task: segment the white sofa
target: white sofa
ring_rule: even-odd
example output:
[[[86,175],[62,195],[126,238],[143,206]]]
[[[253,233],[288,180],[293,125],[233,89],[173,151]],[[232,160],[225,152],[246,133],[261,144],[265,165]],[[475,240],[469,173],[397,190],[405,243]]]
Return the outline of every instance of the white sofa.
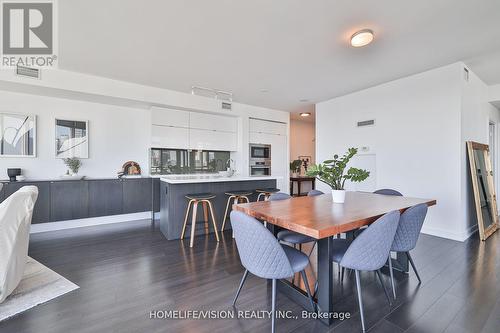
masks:
[[[23,275],[28,253],[29,234],[33,211],[38,195],[38,188],[35,186],[25,186],[10,196],[0,204],[0,304],[6,299],[18,285]]]

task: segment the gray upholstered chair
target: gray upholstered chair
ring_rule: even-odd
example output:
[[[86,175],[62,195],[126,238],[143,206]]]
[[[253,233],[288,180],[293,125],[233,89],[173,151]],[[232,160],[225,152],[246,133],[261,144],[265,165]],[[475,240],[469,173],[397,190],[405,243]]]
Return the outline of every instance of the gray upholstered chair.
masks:
[[[398,196],[403,196],[400,192],[392,189],[380,189],[373,192],[375,194],[387,195]]]
[[[276,301],[276,280],[283,279],[294,277],[295,273],[300,272],[304,282],[311,307],[315,312],[315,306],[310,291],[305,269],[309,262],[309,258],[301,252],[289,246],[279,243],[270,231],[254,218],[238,211],[232,211],[230,215],[231,224],[234,231],[237,248],[242,264],[246,268],[233,301],[234,306],[249,272],[259,277],[266,279],[272,279],[272,332],[275,333]]]
[[[415,248],[423,224],[427,213],[428,208],[426,204],[420,204],[409,208],[401,215],[399,225],[393,243],[391,247],[391,251],[398,252],[405,252],[420,284],[421,280],[409,251]],[[395,286],[394,283],[392,263],[391,257],[389,255],[389,266],[391,278],[391,284],[394,298],[396,298]]]
[[[325,193],[319,190],[312,190],[308,192],[307,196],[316,196],[324,194]]]
[[[333,247],[332,252],[332,260],[339,262],[340,266],[355,271],[356,282],[359,306],[363,332],[365,332],[364,316],[359,271],[375,271],[382,286],[385,294],[390,304],[392,304],[387,291],[381,277],[380,268],[384,266],[390,253],[391,247],[393,243],[400,217],[399,211],[394,211],[384,215],[374,222],[347,247],[343,246]],[[337,240],[333,240],[333,243],[342,244]]]
[[[309,256],[312,252],[316,243],[316,239],[309,236],[305,235],[289,230],[282,230],[277,233],[277,237],[279,241],[288,243],[293,244],[294,248],[298,244],[300,252],[302,249],[302,244],[314,242],[313,246],[310,251]],[[280,193],[275,193],[270,196],[268,200],[273,201],[284,200],[292,198],[291,196],[285,193],[279,192]]]

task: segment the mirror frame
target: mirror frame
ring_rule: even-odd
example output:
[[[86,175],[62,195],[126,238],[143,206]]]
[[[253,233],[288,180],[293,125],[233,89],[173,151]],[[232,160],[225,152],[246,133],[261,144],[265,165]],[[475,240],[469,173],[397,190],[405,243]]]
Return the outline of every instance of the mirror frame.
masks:
[[[471,141],[467,141],[467,146],[472,186],[474,194],[474,199],[480,239],[484,241],[498,229],[499,229],[499,222],[495,188],[493,177],[493,173],[491,161],[489,153],[489,146],[487,145]],[[487,169],[487,179],[490,197],[492,198],[492,215],[494,219],[493,223],[489,227],[485,229],[481,209],[480,200],[479,187],[476,175],[477,172],[476,163],[474,156],[474,150],[479,150],[483,152],[484,156],[485,165]]]
[[[18,155],[4,154],[0,154],[0,158],[37,158],[37,115],[35,114],[30,114],[4,111],[0,111],[0,116],[3,115],[10,115],[23,116],[31,118],[33,121],[34,126],[33,129],[33,154],[29,155]]]

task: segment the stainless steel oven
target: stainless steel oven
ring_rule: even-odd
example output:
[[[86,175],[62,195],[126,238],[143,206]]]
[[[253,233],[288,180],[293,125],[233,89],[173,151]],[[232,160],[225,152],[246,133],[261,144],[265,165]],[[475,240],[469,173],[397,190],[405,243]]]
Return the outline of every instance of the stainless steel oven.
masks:
[[[250,176],[271,176],[271,145],[255,144],[250,144],[249,150]]]

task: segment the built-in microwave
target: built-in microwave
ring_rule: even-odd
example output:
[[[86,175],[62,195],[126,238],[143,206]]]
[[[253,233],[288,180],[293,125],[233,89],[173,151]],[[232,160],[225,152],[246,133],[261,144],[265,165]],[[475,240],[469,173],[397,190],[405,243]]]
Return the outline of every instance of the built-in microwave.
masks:
[[[271,159],[271,145],[259,144],[250,144],[250,159]]]
[[[260,165],[253,165],[251,166],[250,167],[250,175],[253,176],[270,176],[271,174],[271,168],[270,166]]]

